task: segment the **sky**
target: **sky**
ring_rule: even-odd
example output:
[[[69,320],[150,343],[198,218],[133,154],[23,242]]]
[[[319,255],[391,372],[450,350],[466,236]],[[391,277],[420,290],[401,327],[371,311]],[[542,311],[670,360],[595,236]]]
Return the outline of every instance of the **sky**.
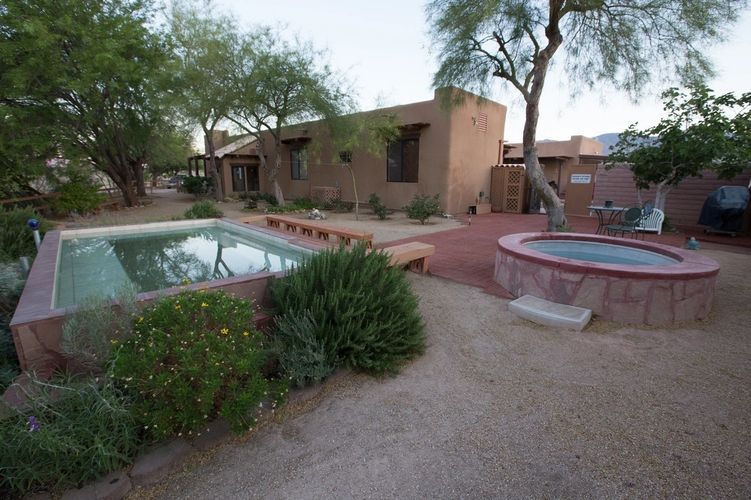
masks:
[[[352,82],[362,110],[433,99],[431,80],[437,67],[436,52],[431,46],[424,10],[424,2],[416,0],[273,0],[215,0],[214,7],[234,17],[241,26],[260,24],[283,26],[283,36],[290,38],[298,37],[310,41],[318,48],[327,50],[330,64]],[[624,131],[630,124],[637,122],[642,127],[651,126],[659,120],[663,111],[658,93],[670,84],[657,84],[635,104],[604,85],[591,91],[582,91],[572,98],[572,87],[555,67],[547,79],[541,102],[541,114],[538,126],[538,139],[562,140],[574,135],[596,136],[603,133]],[[717,76],[708,85],[718,93],[751,91],[751,11],[746,11],[738,23],[727,31],[727,41],[710,49],[710,60],[714,63]],[[500,80],[491,97],[508,106],[505,139],[510,142],[520,142],[524,120],[524,102],[510,89],[505,90]]]

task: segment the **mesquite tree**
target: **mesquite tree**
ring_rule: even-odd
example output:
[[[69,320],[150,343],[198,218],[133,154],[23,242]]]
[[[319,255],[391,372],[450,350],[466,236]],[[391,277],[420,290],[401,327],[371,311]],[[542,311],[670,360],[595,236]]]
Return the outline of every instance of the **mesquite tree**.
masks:
[[[281,41],[280,35],[265,29],[246,35],[243,42],[236,52],[231,65],[231,87],[234,100],[229,109],[228,118],[246,132],[254,136],[261,165],[272,187],[275,198],[280,205],[284,205],[284,197],[277,178],[282,165],[282,141],[283,129],[290,125],[318,119],[328,122],[352,109],[350,93],[346,85],[336,73],[321,61],[323,54],[308,43],[297,42],[292,44]],[[273,164],[266,161],[266,137],[270,137],[275,146]]]
[[[563,52],[565,66],[572,80],[589,86],[603,81],[634,96],[638,95],[653,78],[679,77],[685,81],[700,81],[710,73],[710,65],[702,50],[706,45],[722,38],[723,28],[737,20],[739,11],[747,6],[747,0],[433,0],[427,7],[433,39],[438,46],[440,67],[434,77],[434,86],[458,85],[485,93],[496,78],[506,81],[522,96],[527,106],[523,134],[523,152],[528,178],[540,196],[548,214],[548,230],[553,231],[566,224],[562,202],[547,182],[539,163],[536,146],[536,133],[540,111],[539,104],[550,65],[558,52]]]
[[[705,86],[696,86],[687,93],[674,88],[663,93],[664,107],[667,114],[657,125],[641,130],[634,124],[622,133],[610,156],[609,167],[619,163],[628,163],[632,171],[637,188],[644,189],[655,186],[655,207],[664,211],[667,193],[685,178],[700,175],[703,170],[713,170],[720,178],[731,179],[751,165],[751,91],[738,96],[732,93],[716,96]]]
[[[206,141],[209,159],[207,166],[208,175],[212,178],[214,186],[214,196],[217,201],[223,201],[224,195],[220,171],[216,166],[214,132],[217,126],[228,114],[231,98],[229,90],[229,64],[239,42],[239,33],[233,21],[229,18],[207,13],[194,3],[188,2],[173,2],[169,18],[170,37],[173,43],[173,51],[176,63],[172,69],[174,77],[173,103],[185,120],[201,128]]]
[[[143,192],[143,171],[148,145],[164,117],[160,104],[157,76],[168,61],[160,36],[148,27],[154,22],[151,4],[142,0],[7,0],[0,7],[0,100],[5,123],[13,126],[12,114],[32,133],[41,129],[34,127],[42,122],[50,134],[35,135],[33,150],[42,155],[53,152],[70,160],[83,159],[108,175],[121,191],[126,205],[131,206],[138,202],[138,192]]]

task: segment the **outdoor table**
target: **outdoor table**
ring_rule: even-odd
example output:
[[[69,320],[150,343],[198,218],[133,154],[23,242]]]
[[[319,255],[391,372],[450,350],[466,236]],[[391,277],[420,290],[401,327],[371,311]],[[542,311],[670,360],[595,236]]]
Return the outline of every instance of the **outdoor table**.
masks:
[[[591,211],[596,213],[598,220],[598,226],[596,232],[598,234],[604,233],[607,226],[614,223],[625,209],[625,207],[616,207],[596,206],[592,205],[587,207]],[[607,212],[607,222],[605,222],[606,216]]]

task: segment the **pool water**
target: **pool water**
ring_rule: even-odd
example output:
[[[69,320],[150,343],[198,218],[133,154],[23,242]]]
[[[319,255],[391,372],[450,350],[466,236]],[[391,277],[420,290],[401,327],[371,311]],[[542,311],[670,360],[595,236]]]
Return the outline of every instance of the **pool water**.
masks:
[[[56,281],[55,307],[65,307],[79,303],[91,296],[113,296],[125,285],[132,285],[141,293],[173,287],[184,283],[186,279],[195,282],[208,281],[266,271],[285,271],[297,266],[309,251],[255,231],[221,226],[212,222],[203,227],[163,229],[154,232],[131,234],[114,234],[62,239]]]
[[[546,254],[566,258],[600,263],[629,265],[665,265],[676,264],[678,261],[668,256],[654,252],[626,246],[595,242],[564,240],[543,240],[539,241],[533,241],[525,244],[526,247]]]

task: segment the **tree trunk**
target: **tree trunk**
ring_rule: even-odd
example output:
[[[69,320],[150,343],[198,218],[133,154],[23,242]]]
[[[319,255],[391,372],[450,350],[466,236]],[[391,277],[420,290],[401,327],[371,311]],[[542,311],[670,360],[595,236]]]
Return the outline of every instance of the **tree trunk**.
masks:
[[[224,200],[224,193],[222,188],[221,177],[216,165],[215,148],[213,138],[213,129],[211,130],[204,128],[204,132],[208,146],[209,152],[209,160],[207,169],[209,175],[212,179],[214,184],[214,196],[216,200],[220,202]]]
[[[661,210],[664,214],[667,195],[673,187],[667,184],[665,180],[656,185],[656,189],[654,207]]]
[[[532,186],[538,194],[546,210],[548,220],[547,231],[554,232],[563,229],[567,223],[562,202],[548,182],[540,165],[536,145],[536,132],[539,116],[539,104],[550,60],[562,42],[562,37],[558,26],[560,10],[551,11],[551,18],[545,32],[550,43],[536,56],[532,73],[532,81],[530,91],[525,95],[526,107],[523,134],[523,152],[527,175]]]
[[[282,146],[279,133],[275,140],[275,156],[274,165],[269,174],[269,179],[271,182],[275,197],[279,206],[285,206],[285,201],[282,190],[277,180],[278,173],[281,169],[282,160],[281,153],[281,146]]]
[[[144,172],[144,168],[143,163],[139,162],[133,166],[136,180],[136,189],[138,197],[143,197],[147,196],[145,187]]]
[[[355,200],[355,217],[358,222],[359,220],[359,200],[357,190],[355,175],[351,163],[345,163],[345,165],[348,169],[350,173],[352,179],[354,196]]]

